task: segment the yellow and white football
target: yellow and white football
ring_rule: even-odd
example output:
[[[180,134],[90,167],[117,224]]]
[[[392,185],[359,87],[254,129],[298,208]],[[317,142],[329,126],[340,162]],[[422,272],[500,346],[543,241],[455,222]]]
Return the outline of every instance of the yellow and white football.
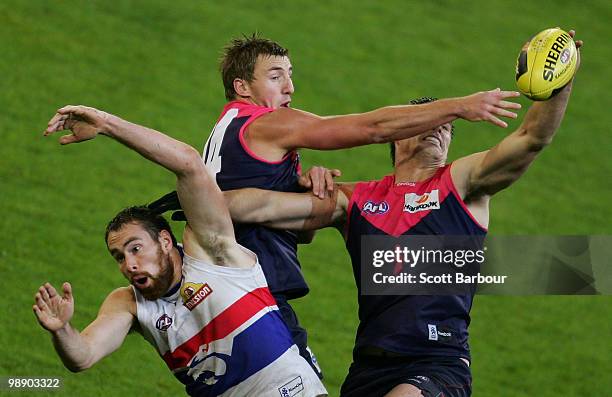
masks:
[[[519,91],[532,100],[541,101],[549,99],[559,92],[572,78],[575,74],[577,62],[577,50],[573,39],[568,33],[558,28],[550,28],[539,33],[523,46],[517,60],[516,71],[516,80]]]

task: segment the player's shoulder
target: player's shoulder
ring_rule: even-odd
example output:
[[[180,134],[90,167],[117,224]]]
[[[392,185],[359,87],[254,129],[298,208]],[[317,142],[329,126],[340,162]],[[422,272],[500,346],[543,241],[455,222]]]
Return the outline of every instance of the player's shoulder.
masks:
[[[235,113],[237,117],[243,117],[255,115],[259,115],[269,113],[275,111],[275,109],[268,107],[256,104],[242,100],[234,100],[225,104],[222,111],[222,115],[223,115],[231,111],[231,112]]]
[[[285,107],[282,107],[277,109],[263,108],[270,110],[265,112],[252,124],[255,125],[264,125],[267,127],[283,128],[289,131],[293,130],[296,126],[296,124],[301,124],[316,121],[324,119],[323,118],[315,114],[298,109]]]
[[[127,311],[135,315],[136,313],[136,299],[134,290],[130,285],[125,287],[120,287],[112,291],[106,298],[103,304],[103,306],[110,310],[115,311]]]

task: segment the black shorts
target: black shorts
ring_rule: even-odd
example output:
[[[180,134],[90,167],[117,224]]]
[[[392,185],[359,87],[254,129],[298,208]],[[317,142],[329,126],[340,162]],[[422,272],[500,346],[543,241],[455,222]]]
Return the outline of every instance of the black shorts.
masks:
[[[341,397],[372,397],[383,396],[389,392],[398,385],[406,383],[411,384],[420,389],[424,397],[471,397],[471,372],[467,364],[457,357],[436,357],[432,356],[418,358],[390,357],[361,357],[357,358],[351,365],[349,372],[341,388]]]
[[[318,364],[315,356],[308,346],[307,341],[307,331],[300,326],[297,316],[293,309],[284,296],[274,295],[281,315],[291,334],[293,341],[299,349],[300,355],[305,358],[320,379],[323,379],[323,374]]]

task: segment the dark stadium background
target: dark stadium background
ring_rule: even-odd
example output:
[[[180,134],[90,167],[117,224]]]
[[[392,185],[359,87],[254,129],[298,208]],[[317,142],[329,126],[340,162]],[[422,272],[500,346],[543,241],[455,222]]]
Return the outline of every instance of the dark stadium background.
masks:
[[[200,149],[225,101],[216,62],[223,45],[233,36],[257,30],[290,48],[296,90],[293,106],[324,115],[365,111],[427,95],[450,97],[498,87],[513,89],[516,53],[530,36],[547,27],[575,28],[585,42],[582,65],[564,122],[554,142],[518,183],[492,200],[491,235],[612,234],[610,137],[610,78],[612,9],[603,0],[519,2],[502,1],[372,2],[338,1],[247,2],[135,1],[15,1],[0,1],[0,209],[0,283],[1,289],[0,376],[64,377],[64,388],[51,396],[182,395],[182,389],[150,346],[139,336],[129,336],[122,349],[83,374],[71,374],[61,366],[46,332],[39,328],[31,311],[33,293],[46,280],[57,286],[66,280],[73,284],[76,306],[73,324],[80,330],[93,319],[103,298],[113,289],[125,283],[105,248],[102,231],[108,219],[124,206],[146,202],[172,189],[174,176],[105,138],[61,149],[54,139],[40,136],[55,109],[66,104],[88,104],[167,133]],[[474,396],[604,396],[612,390],[610,298],[587,296],[478,296],[474,305],[470,339],[473,353]],[[326,374],[326,385],[335,397],[349,365],[356,322],[355,290],[346,252],[336,231],[321,231],[312,245],[301,248],[300,255],[312,292],[295,304]],[[344,181],[375,179],[390,171],[386,144],[336,152],[302,152],[304,167],[317,163],[344,170]],[[450,158],[489,148],[519,124],[511,121],[508,132],[490,125],[459,121]],[[46,396],[43,391],[22,394]]]

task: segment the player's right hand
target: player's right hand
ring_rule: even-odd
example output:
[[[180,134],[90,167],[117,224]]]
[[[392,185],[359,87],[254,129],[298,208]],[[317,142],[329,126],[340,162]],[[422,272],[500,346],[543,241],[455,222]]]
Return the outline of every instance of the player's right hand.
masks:
[[[459,113],[459,117],[471,121],[486,121],[498,126],[505,128],[507,127],[507,123],[501,120],[498,116],[503,117],[508,117],[513,119],[517,119],[517,114],[505,109],[520,109],[521,105],[517,103],[506,101],[505,99],[510,98],[519,97],[521,93],[514,91],[502,91],[498,88],[490,91],[481,92],[464,97],[460,99],[462,103],[463,110]]]
[[[63,296],[60,296],[55,289],[50,283],[46,283],[40,287],[38,291],[35,295],[35,303],[33,310],[41,326],[50,332],[54,332],[59,330],[66,326],[73,316],[74,310],[74,303],[71,286],[68,282],[63,283]]]
[[[330,169],[320,166],[313,166],[303,175],[298,178],[298,183],[301,187],[312,191],[313,195],[321,199],[325,198],[327,193],[329,195],[333,194],[334,188],[334,178],[338,177],[342,175],[341,171],[337,169]]]
[[[99,133],[103,132],[105,123],[110,115],[107,113],[90,107],[69,105],[59,109],[49,122],[47,128],[42,135],[47,136],[59,131],[69,130],[73,133],[60,137],[59,143],[63,145],[80,142],[92,139]]]

